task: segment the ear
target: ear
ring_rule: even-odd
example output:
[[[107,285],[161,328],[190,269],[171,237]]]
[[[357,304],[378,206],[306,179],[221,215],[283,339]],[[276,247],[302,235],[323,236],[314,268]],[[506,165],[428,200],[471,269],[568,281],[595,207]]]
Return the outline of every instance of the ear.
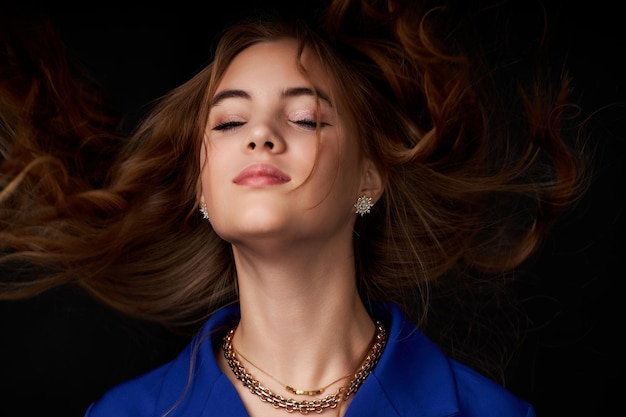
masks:
[[[385,182],[385,178],[383,174],[374,162],[370,158],[365,158],[364,161],[361,182],[359,192],[359,196],[364,195],[371,197],[373,202],[376,203],[383,193]]]

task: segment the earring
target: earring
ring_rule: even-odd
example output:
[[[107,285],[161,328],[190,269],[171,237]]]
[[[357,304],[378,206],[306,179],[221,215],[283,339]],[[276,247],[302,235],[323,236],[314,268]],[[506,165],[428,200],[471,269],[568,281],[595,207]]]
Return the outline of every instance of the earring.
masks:
[[[209,216],[207,209],[206,203],[205,202],[201,202],[200,205],[199,210],[201,213],[203,217],[203,218],[210,221]]]
[[[362,216],[367,213],[370,213],[370,210],[373,206],[372,201],[371,203],[372,198],[365,195],[358,197],[356,204],[354,206],[356,209],[356,214],[360,214]]]

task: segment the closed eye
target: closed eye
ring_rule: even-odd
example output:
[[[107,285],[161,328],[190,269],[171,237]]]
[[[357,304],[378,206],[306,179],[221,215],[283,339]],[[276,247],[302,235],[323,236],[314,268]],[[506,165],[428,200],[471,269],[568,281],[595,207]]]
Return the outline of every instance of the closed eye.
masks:
[[[226,122],[220,123],[213,127],[212,130],[221,131],[231,130],[241,126],[245,123],[244,122],[236,121],[230,121]]]
[[[301,119],[303,120],[298,120],[293,122],[298,125],[308,129],[315,130],[317,127],[317,121],[313,120],[305,119]],[[320,122],[320,127],[329,126],[329,124],[324,122]]]

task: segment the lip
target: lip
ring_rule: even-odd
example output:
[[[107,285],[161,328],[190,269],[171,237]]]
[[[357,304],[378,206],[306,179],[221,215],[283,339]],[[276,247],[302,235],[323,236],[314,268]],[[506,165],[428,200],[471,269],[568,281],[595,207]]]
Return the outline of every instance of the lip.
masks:
[[[233,179],[233,183],[238,185],[257,186],[262,186],[277,185],[285,183],[291,180],[289,176],[275,167],[267,164],[253,164],[244,169]]]

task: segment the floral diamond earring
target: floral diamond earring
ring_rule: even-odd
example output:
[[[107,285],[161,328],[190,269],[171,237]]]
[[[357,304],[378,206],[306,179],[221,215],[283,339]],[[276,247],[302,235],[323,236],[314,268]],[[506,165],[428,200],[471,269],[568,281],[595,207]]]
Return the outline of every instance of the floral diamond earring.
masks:
[[[364,214],[368,214],[370,213],[373,206],[372,202],[372,198],[365,195],[363,195],[358,198],[356,203],[354,206],[356,209],[356,214],[361,214],[359,215],[364,216]]]

